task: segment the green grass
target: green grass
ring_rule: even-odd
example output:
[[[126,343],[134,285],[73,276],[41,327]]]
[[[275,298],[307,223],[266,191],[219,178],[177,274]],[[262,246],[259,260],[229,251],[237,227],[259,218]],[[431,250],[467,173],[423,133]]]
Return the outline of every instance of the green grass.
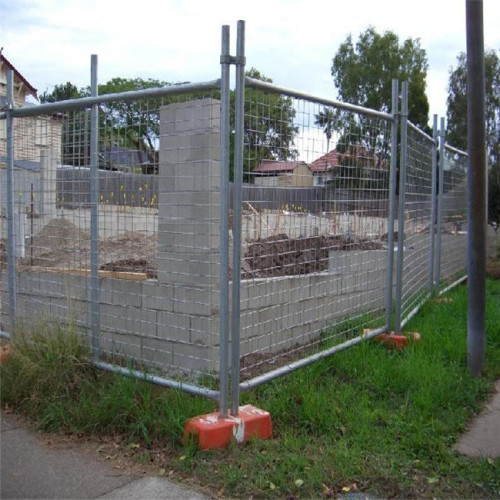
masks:
[[[447,294],[451,302],[430,301],[407,326],[407,330],[420,332],[422,340],[403,351],[390,351],[375,342],[367,342],[245,394],[241,403],[251,403],[271,412],[273,419],[273,439],[266,441],[253,441],[243,446],[232,445],[226,450],[202,452],[192,444],[183,448],[180,438],[186,418],[213,410],[213,403],[173,391],[157,388],[139,381],[93,371],[73,341],[69,342],[71,362],[47,353],[48,348],[38,348],[34,361],[19,345],[5,366],[1,367],[2,404],[8,404],[31,416],[44,429],[67,429],[78,432],[123,434],[130,441],[141,441],[141,460],[154,455],[158,447],[169,451],[155,466],[186,476],[220,494],[232,497],[321,498],[337,496],[343,488],[383,497],[477,497],[498,498],[500,494],[500,460],[472,459],[458,455],[451,447],[490,394],[494,381],[500,378],[500,281],[488,280],[487,321],[487,360],[483,377],[476,379],[469,375],[466,364],[467,290],[463,285]],[[48,375],[52,368],[57,375]],[[43,344],[43,338],[34,344]]]

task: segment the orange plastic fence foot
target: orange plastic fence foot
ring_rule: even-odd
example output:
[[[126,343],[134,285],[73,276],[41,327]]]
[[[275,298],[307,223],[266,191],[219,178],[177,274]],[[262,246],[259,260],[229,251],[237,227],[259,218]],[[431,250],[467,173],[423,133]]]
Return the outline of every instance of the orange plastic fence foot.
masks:
[[[199,446],[204,450],[227,447],[229,443],[233,440],[241,444],[253,437],[261,439],[270,439],[272,432],[272,426],[271,417],[269,413],[250,405],[239,407],[239,412],[237,417],[229,416],[225,418],[220,417],[219,412],[215,412],[190,419],[185,426],[184,433],[184,441],[191,435],[197,436]]]
[[[374,340],[381,342],[386,348],[398,350],[403,350],[408,346],[410,342],[419,342],[421,339],[420,333],[416,332],[409,333],[396,335],[395,332],[392,332],[383,334],[377,336]],[[370,329],[364,329],[363,332],[364,335],[370,333]]]
[[[5,344],[7,345],[0,346],[0,365],[5,360],[10,353],[10,344]]]

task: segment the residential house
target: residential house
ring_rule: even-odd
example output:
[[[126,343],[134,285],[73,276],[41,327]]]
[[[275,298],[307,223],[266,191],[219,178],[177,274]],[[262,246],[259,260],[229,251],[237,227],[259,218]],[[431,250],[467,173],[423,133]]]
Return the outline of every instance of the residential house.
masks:
[[[255,186],[274,187],[311,187],[313,184],[313,175],[306,162],[288,161],[265,161],[252,170],[254,180]]]
[[[56,166],[61,160],[62,128],[64,114],[52,114],[18,118],[14,119],[14,178],[16,198],[16,205],[15,210],[22,213],[30,209],[32,202],[32,193],[35,193],[35,209],[37,213],[49,214],[55,210]],[[33,87],[12,63],[0,52],[0,108],[5,107],[7,100],[7,71],[12,69],[14,86],[13,93],[15,107],[36,106],[27,99],[38,100],[37,89]],[[4,216],[6,212],[7,188],[6,176],[7,148],[6,119],[0,121],[0,237],[4,237],[6,229]]]
[[[340,165],[340,159],[341,155],[336,149],[331,151],[312,162],[309,166],[313,176],[313,186],[323,186],[334,180],[335,176],[338,175],[338,168]]]
[[[52,114],[21,118],[14,120],[14,160],[21,162],[33,162],[38,165],[40,161],[40,150],[45,149],[51,149],[59,163],[61,155],[62,127],[63,114]],[[12,70],[14,74],[14,103],[16,107],[21,107],[31,105],[27,100],[30,96],[38,101],[37,89],[33,87],[4,55],[0,51],[0,109],[6,105],[7,85],[7,70]],[[0,120],[0,165],[5,166],[6,150],[6,120]],[[18,167],[23,168],[21,163]]]
[[[313,175],[313,186],[324,186],[331,182],[340,175],[340,167],[358,167],[381,170],[387,170],[389,165],[387,160],[381,160],[375,153],[371,152],[366,148],[358,145],[348,148],[344,153],[336,149],[331,151],[312,162],[309,167]]]
[[[114,144],[116,145],[104,147],[101,151],[101,168],[109,170],[128,172],[136,172],[137,168],[144,173],[150,173],[150,172],[154,166],[149,159],[146,151],[143,151],[124,147]]]

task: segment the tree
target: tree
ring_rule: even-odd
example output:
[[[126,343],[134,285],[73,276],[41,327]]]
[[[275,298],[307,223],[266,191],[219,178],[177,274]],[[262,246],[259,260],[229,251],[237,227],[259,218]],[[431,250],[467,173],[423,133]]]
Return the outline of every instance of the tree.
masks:
[[[425,90],[428,65],[425,50],[421,48],[419,39],[407,39],[400,43],[399,37],[389,30],[382,34],[377,33],[373,27],[369,27],[366,31],[360,34],[357,43],[350,34],[339,48],[332,61],[331,73],[337,90],[339,99],[345,102],[388,113],[392,112],[392,80],[408,81],[408,108],[409,120],[424,131],[430,132],[427,124],[429,108],[428,100]],[[336,148],[340,151],[350,151],[350,155],[344,159],[353,168],[362,169],[359,173],[362,178],[359,185],[364,186],[387,181],[387,173],[390,162],[390,146],[388,125],[386,121],[350,112],[341,112],[339,122],[339,138]],[[370,159],[372,166],[362,165],[356,158],[357,152],[362,152],[365,157]],[[340,178],[345,169],[340,169]]]
[[[90,157],[90,114],[88,110],[81,109],[67,112],[62,128],[63,142],[62,159],[63,163],[77,166],[88,165]],[[49,93],[47,89],[40,96],[40,103],[50,103],[65,100],[75,99],[87,95],[84,90],[79,90],[75,85],[70,82],[66,82],[65,84],[55,85],[54,90]]]
[[[274,160],[278,161],[293,160],[298,156],[298,152],[294,147],[294,138],[299,129],[294,124],[295,111],[292,99],[250,88],[246,88],[245,93],[244,134],[244,145],[245,149],[244,170],[248,181],[248,173],[265,160]],[[262,74],[255,68],[246,71],[246,76],[266,82],[272,83],[272,79]],[[231,96],[231,123],[234,124],[234,92]],[[233,177],[233,163],[231,160],[231,169],[230,176]]]
[[[338,128],[340,119],[338,111],[334,111],[332,108],[324,107],[319,113],[315,115],[315,124],[322,127],[327,139],[327,152],[331,151],[330,150],[330,141],[332,137],[334,131]]]
[[[81,93],[75,85],[70,82],[66,82],[65,84],[55,85],[54,90],[50,93],[46,89],[40,96],[40,103],[50,103],[59,101],[72,99],[82,97]]]
[[[333,60],[331,70],[335,85],[340,99],[346,102],[385,112],[391,112],[392,92],[392,81],[395,77],[400,81],[408,81],[409,91],[409,119],[416,125],[427,131],[429,107],[428,100],[425,90],[428,64],[425,50],[421,48],[419,39],[406,39],[401,45],[398,36],[390,30],[381,35],[370,26],[365,32],[360,34],[358,41],[354,46],[352,35],[348,36],[345,42],[341,44]]]
[[[143,167],[143,173],[157,173],[159,150],[159,106],[169,103],[166,99],[156,98],[146,98],[129,101],[120,100],[104,103],[100,106],[101,116],[101,147],[107,147],[117,145],[146,153],[149,165]],[[150,78],[146,80],[140,78],[130,79],[117,77],[110,80],[105,84],[99,86],[99,95],[139,90],[150,88],[169,86],[170,83]]]
[[[494,50],[485,51],[485,102],[487,155],[489,174],[488,216],[490,220],[500,221],[500,59]],[[461,53],[457,58],[457,67],[450,70],[448,89],[447,110],[447,139],[449,143],[460,149],[467,150],[467,68],[466,53]]]
[[[245,147],[245,172],[249,172],[264,160],[288,160],[296,158],[298,153],[294,146],[294,138],[298,130],[294,123],[295,112],[292,99],[254,89],[247,88],[245,98],[244,139]],[[150,168],[142,168],[149,173],[157,172],[159,149],[159,107],[179,100],[175,96],[166,98],[143,98],[130,101],[121,100],[103,103],[99,107],[100,148],[118,146],[140,151],[147,155]],[[65,148],[70,152],[65,157],[65,163],[76,165],[88,165],[89,153],[88,147],[90,134],[89,123],[89,111],[69,112],[69,124],[65,139]],[[99,86],[99,95],[173,85],[163,81],[139,78],[131,79],[116,77]],[[56,86],[53,92],[44,94],[45,102],[52,102],[69,98],[87,96],[91,93],[88,87],[79,91],[69,82],[62,85]],[[234,144],[235,95],[233,90],[231,94],[231,140]],[[245,75],[268,82],[273,81],[252,67]],[[182,99],[188,101],[204,97],[203,92],[192,92],[183,95]],[[220,97],[220,93],[216,91],[211,94],[216,99]],[[233,176],[233,158],[231,158],[231,180]]]

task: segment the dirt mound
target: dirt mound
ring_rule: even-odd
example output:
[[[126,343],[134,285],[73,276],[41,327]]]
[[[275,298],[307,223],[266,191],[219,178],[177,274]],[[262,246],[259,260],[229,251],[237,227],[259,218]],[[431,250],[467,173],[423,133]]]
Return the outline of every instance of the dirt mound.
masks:
[[[284,233],[250,243],[244,257],[244,270],[242,274],[243,279],[309,274],[328,270],[329,260],[329,254],[330,250],[343,251],[382,249],[381,242],[370,240],[356,240],[340,236],[317,236],[305,238],[291,239]]]
[[[69,220],[64,218],[57,218],[51,220],[47,225],[46,224],[34,239],[34,245],[38,246],[46,240],[50,240],[53,244],[61,244],[65,245],[69,242],[72,242],[80,240],[90,240],[90,232],[80,229],[79,227]]]
[[[81,229],[68,219],[62,218],[56,218],[47,223],[28,245],[26,249],[26,257],[21,260],[21,264],[27,265],[44,266],[54,266],[58,267],[71,265],[71,267],[81,267],[77,264],[85,259],[90,252],[90,232]]]

